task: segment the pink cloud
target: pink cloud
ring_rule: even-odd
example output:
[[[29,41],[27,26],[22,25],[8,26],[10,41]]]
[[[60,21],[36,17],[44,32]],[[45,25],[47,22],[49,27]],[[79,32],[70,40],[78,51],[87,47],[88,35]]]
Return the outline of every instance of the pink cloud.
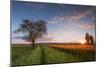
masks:
[[[86,16],[86,13],[80,12],[79,13],[75,13],[74,15],[69,16],[69,20],[71,20],[73,22],[77,22],[78,21],[85,16]]]
[[[82,29],[85,29],[86,30],[95,28],[95,24],[91,23],[92,24],[88,23],[86,24],[81,24],[78,26]]]

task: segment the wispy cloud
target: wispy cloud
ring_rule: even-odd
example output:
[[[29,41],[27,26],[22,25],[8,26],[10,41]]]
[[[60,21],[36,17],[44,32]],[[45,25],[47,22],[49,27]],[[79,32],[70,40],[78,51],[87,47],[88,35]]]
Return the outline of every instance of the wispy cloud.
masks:
[[[52,17],[49,21],[49,23],[66,23],[67,22],[74,23],[78,22],[82,19],[88,17],[90,19],[91,19],[95,20],[95,16],[91,16],[92,12],[96,9],[93,8],[92,9],[84,10],[79,11],[81,10],[78,11],[77,8],[74,12],[73,10],[72,13],[67,15],[61,16],[56,16]]]
[[[22,39],[12,39],[12,42],[10,43],[15,44],[30,44],[32,42],[28,42]]]
[[[79,40],[80,39],[85,37],[80,37],[82,34],[81,35],[79,31],[68,30],[64,29],[59,29],[61,30],[58,30],[54,32],[48,34],[48,36],[53,38],[53,40],[48,41],[51,42],[55,42],[59,43],[64,42],[78,42]],[[73,38],[73,36],[74,36],[74,37]]]
[[[89,16],[89,18],[93,18],[94,17],[90,16],[93,11],[94,9],[93,8],[88,10],[85,10],[81,11],[83,10],[79,11],[74,11],[72,15],[69,16],[69,20],[73,20],[71,21],[76,22],[83,18],[84,18]]]
[[[52,18],[47,22],[52,23],[62,23],[67,21],[68,16],[56,16]]]
[[[90,29],[94,29],[95,28],[95,24],[93,23],[89,23],[85,24],[81,24],[78,26],[82,29],[89,30]]]

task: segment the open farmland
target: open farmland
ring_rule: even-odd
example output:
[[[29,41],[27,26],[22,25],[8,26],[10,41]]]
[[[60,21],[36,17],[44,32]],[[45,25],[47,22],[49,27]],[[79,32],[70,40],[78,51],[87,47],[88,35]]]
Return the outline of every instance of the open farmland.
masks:
[[[94,47],[96,46],[84,44],[63,44],[57,45],[59,44],[52,44],[54,45],[50,45],[48,46],[55,47],[65,49],[71,49],[82,50],[86,50],[95,51],[96,48]]]
[[[12,46],[12,65],[29,65],[34,64],[32,65],[41,64],[46,64],[59,63],[63,63],[76,62],[80,62],[91,61],[95,61],[95,48],[94,46],[86,45],[80,45],[82,44],[78,45],[70,45],[66,44],[68,45],[63,44],[65,45],[61,44],[63,45],[59,44],[60,45],[54,44],[56,45],[52,44],[48,44],[50,45],[44,44],[45,45],[41,44],[40,44],[36,47],[38,48],[33,49],[30,45],[24,46],[26,45],[22,46],[15,46],[17,45]]]

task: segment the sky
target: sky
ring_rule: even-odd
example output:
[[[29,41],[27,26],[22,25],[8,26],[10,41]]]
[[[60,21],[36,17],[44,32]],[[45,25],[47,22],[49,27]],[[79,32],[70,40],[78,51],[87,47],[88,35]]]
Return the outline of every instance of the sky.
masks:
[[[37,42],[55,42],[60,43],[75,42],[79,42],[85,40],[84,38],[86,33],[88,32],[91,36],[92,34],[95,39],[95,32],[96,16],[96,8],[95,6],[83,5],[79,5],[65,4],[49,3],[32,2],[15,1],[12,1],[11,10],[11,33],[12,43],[30,43],[28,42],[27,42],[20,37],[22,37],[26,34],[22,33],[14,33],[15,30],[19,28],[19,26],[22,22],[23,19],[28,19],[32,21],[34,21],[43,20],[47,22],[47,31],[48,33],[46,38],[41,38],[36,41]]]

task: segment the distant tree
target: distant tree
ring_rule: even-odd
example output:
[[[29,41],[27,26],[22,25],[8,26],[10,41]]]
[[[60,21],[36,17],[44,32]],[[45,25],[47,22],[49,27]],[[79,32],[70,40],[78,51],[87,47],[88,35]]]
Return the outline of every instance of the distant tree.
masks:
[[[36,39],[43,37],[43,34],[44,36],[47,32],[47,29],[46,22],[42,20],[41,20],[34,22],[33,22],[29,20],[23,20],[23,23],[19,25],[21,26],[15,31],[14,30],[15,34],[17,32],[22,32],[27,34],[27,36],[25,36],[25,38],[27,41],[31,41],[32,43],[32,47],[34,48],[35,47],[35,43]]]
[[[86,33],[85,37],[87,45],[88,43],[89,45],[90,36],[89,38],[89,33]]]
[[[94,43],[94,39],[92,35],[90,35],[90,44],[93,45]]]

